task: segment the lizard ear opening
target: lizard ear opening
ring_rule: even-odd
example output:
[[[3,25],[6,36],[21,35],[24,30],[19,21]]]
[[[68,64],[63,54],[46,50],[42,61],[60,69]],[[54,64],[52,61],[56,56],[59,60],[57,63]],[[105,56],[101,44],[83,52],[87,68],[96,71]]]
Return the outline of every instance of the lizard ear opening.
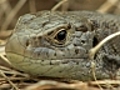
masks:
[[[93,39],[93,47],[95,47],[99,42],[97,38],[95,36]]]

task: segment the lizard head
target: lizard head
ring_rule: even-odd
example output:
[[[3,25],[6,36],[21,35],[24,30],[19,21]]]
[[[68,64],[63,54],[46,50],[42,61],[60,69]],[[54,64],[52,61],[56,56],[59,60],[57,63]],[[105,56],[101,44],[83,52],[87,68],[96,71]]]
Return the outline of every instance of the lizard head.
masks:
[[[71,15],[64,13],[55,12],[43,11],[45,12],[40,12],[39,15],[35,15],[27,14],[19,18],[19,19],[16,25],[15,30],[13,34],[6,45],[6,50],[7,56],[10,61],[13,65],[15,67],[20,70],[34,74],[44,75],[49,76],[55,76],[59,74],[60,76],[59,72],[65,68],[68,69],[73,68],[69,65],[76,65],[76,67],[74,68],[84,67],[83,68],[89,65],[87,59],[85,62],[84,60],[87,56],[89,49],[93,47],[94,30],[93,32],[92,29],[92,25],[90,21],[86,18],[83,16]],[[61,72],[61,76],[59,77],[66,77],[65,72]],[[76,72],[71,72],[70,77],[74,77],[74,76]],[[54,66],[55,66],[57,67],[51,70],[50,69]],[[50,71],[46,73],[44,72],[48,70]],[[56,73],[55,75],[50,72],[52,72]],[[80,73],[80,70],[76,71]],[[79,63],[83,63],[83,67],[82,64]],[[57,65],[61,65],[58,67],[56,66],[59,66]],[[40,69],[41,71],[38,70]]]

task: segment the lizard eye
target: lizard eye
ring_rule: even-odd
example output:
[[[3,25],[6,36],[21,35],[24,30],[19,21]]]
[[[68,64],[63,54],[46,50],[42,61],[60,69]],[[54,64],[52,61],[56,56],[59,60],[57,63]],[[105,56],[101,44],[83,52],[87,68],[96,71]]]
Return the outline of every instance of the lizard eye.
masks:
[[[65,31],[64,29],[60,31],[56,34],[55,39],[59,41],[62,41],[66,39],[67,31],[66,33],[66,29]]]

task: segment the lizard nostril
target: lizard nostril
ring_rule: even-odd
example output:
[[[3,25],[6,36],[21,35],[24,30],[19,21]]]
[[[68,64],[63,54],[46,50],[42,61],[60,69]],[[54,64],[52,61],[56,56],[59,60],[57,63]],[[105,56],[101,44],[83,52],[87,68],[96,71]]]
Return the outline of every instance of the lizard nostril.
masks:
[[[39,40],[43,37],[40,36],[38,36],[38,40]]]
[[[27,47],[29,45],[29,41],[27,39],[26,44]]]

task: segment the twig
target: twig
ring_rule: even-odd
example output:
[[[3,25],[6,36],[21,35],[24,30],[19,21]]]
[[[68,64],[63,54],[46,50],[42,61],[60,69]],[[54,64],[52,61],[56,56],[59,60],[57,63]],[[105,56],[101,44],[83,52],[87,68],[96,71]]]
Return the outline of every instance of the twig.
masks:
[[[95,55],[100,48],[106,43],[110,40],[120,35],[120,31],[117,32],[112,34],[108,36],[104,39],[96,46],[93,48],[89,50],[89,56],[91,60],[93,60]]]
[[[7,17],[12,9],[8,0],[0,0],[0,9],[1,7],[0,14],[0,20],[1,20],[4,13],[5,13],[5,14]]]
[[[94,57],[98,50],[106,43],[110,40],[114,38],[115,38],[115,37],[120,35],[120,31],[117,32],[112,34],[108,36],[104,39],[96,46],[94,48],[90,49],[89,54],[89,55],[91,62],[92,74],[94,78],[94,79],[97,83],[97,81],[95,73],[95,68],[96,68],[95,64],[93,60],[94,60]],[[99,84],[97,84],[101,90],[103,90]]]
[[[36,12],[36,5],[35,0],[29,0],[29,4],[30,12],[32,13]]]
[[[6,2],[8,0],[0,0],[0,4],[2,4]]]
[[[6,15],[8,15],[12,9],[8,0],[5,0],[5,2],[1,3],[1,6],[4,11]]]
[[[6,58],[5,59],[4,55],[0,54],[0,56],[7,64],[11,65],[10,61]]]
[[[19,1],[15,7],[14,10],[13,8],[11,12],[10,12],[8,17],[6,18],[4,23],[3,24],[2,28],[0,29],[5,30],[8,28],[8,27],[10,23],[20,9],[25,3],[27,0],[19,0]]]
[[[64,3],[68,1],[69,0],[62,0],[52,8],[51,11],[54,11],[58,9],[56,8],[58,8]]]
[[[94,62],[93,63],[93,59],[91,62],[92,74],[95,81],[97,85],[100,89],[100,90],[104,90],[103,89],[100,85],[101,84],[97,83],[97,80],[95,72],[96,66]]]
[[[119,0],[107,0],[97,11],[101,13],[105,13],[108,12],[109,9],[117,4]]]
[[[116,8],[114,12],[116,14],[120,13],[120,0],[117,4]]]
[[[15,90],[19,90],[19,88],[15,85],[14,84],[12,81],[10,81],[8,77],[0,70],[0,74],[12,85],[15,89]]]
[[[89,82],[90,84],[95,85],[98,83],[101,85],[103,85],[107,83],[107,84],[114,85],[120,85],[120,80],[100,80],[98,81],[97,82],[97,83],[93,81]]]

